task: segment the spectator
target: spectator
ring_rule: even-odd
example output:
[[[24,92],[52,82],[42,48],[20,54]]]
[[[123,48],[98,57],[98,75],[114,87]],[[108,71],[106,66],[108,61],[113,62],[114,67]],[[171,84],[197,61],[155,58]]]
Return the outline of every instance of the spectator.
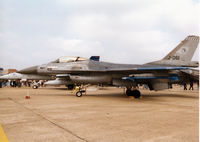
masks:
[[[182,84],[184,85],[184,90],[187,90],[187,84],[186,83]]]
[[[189,90],[192,90],[190,89],[194,90],[193,85],[193,80],[190,80],[190,86]]]
[[[2,85],[3,83],[0,79],[0,88],[2,88]]]

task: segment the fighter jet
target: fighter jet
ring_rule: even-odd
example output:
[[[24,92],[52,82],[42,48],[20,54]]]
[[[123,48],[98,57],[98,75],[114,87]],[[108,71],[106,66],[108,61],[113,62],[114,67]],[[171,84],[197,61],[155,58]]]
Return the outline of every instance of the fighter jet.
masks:
[[[19,71],[20,73],[29,74],[54,75],[63,74],[65,77],[65,81],[75,84],[79,85],[80,87],[79,91],[76,92],[76,96],[80,97],[85,90],[81,87],[85,84],[100,84],[118,86],[122,86],[127,88],[126,92],[127,96],[134,96],[135,98],[139,98],[141,94],[136,88],[138,84],[148,84],[150,90],[159,90],[168,89],[168,82],[175,82],[179,81],[179,72],[183,70],[187,70],[191,67],[198,67],[198,62],[191,61],[193,55],[198,45],[199,41],[199,37],[191,35],[187,37],[173,50],[168,54],[161,60],[140,65],[136,64],[120,64],[98,61],[89,60],[85,58],[77,57],[63,57],[49,63],[31,67]]]

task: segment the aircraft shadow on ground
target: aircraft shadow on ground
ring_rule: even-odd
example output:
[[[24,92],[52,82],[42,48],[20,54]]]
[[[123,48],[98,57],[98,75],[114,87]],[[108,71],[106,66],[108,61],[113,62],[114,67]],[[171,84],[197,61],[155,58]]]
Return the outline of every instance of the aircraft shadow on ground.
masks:
[[[176,94],[155,94],[157,95],[153,94],[143,94],[142,96],[146,98],[151,97],[173,97],[186,98],[199,98],[197,94],[197,96],[191,95],[192,96],[188,95]]]
[[[184,98],[199,98],[198,94],[195,96],[194,94],[190,95],[176,94],[162,94],[164,93],[156,94],[146,94],[144,93],[142,94],[143,98],[149,99],[150,98],[168,97],[173,97],[177,98],[175,97]],[[122,98],[127,98],[127,96],[125,94],[121,93],[116,93],[108,94],[110,93],[106,94],[107,93],[99,94],[94,94],[90,93],[85,95],[84,93],[82,97],[107,97],[111,98],[109,97]],[[57,96],[75,96],[75,93],[69,93],[69,95],[67,91],[66,94],[54,94]],[[53,90],[63,90],[70,91],[66,88],[49,88],[48,89]],[[42,89],[46,89],[48,88],[41,88]],[[47,94],[41,94],[44,95],[49,95]],[[53,94],[48,94],[51,95],[55,95]]]
[[[42,89],[47,90],[45,89],[54,90],[68,90],[68,88],[39,88]]]
[[[147,94],[142,94],[142,97],[145,98],[153,98],[168,97],[173,97],[177,98],[175,97],[180,98],[200,98],[197,96],[192,96],[180,95],[174,94],[176,95],[172,94],[167,94],[153,95],[149,94],[151,95]],[[84,98],[84,96],[88,97],[86,96],[91,97],[112,97],[123,98],[127,98],[127,96],[122,94],[107,94],[109,95],[105,94],[101,95],[103,94],[89,94],[87,95],[83,95]]]
[[[151,94],[153,95],[149,94],[144,94],[141,96],[145,99],[159,98],[163,97],[162,98],[166,97],[177,98],[192,98],[196,99],[194,98],[200,98],[197,96],[193,96],[195,95],[191,96],[182,95],[172,94],[165,94],[155,95]],[[97,98],[95,97],[102,98],[129,98],[125,95],[121,94],[87,94],[85,95],[84,93],[82,97],[91,97],[89,98],[93,97]],[[75,94],[57,94],[57,95],[55,94],[57,96],[72,96],[76,97]],[[54,95],[54,94],[50,94],[53,95]],[[46,95],[48,95],[47,93]]]

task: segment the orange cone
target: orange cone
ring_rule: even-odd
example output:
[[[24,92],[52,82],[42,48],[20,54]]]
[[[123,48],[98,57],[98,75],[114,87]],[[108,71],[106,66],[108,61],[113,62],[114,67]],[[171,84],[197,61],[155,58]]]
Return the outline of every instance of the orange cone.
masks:
[[[30,99],[29,89],[28,91],[27,89],[27,93],[25,98],[28,99]]]

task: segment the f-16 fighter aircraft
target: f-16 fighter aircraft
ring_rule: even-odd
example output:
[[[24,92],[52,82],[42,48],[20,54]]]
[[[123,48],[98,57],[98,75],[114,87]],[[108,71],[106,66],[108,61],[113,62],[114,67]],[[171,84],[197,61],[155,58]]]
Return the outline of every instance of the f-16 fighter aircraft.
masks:
[[[85,84],[100,84],[118,86],[123,86],[127,88],[126,92],[127,96],[133,96],[136,98],[140,98],[140,91],[135,88],[139,84],[148,84],[150,90],[157,90],[168,89],[168,82],[178,82],[180,79],[178,73],[181,70],[187,70],[191,67],[198,67],[198,62],[191,61],[193,55],[198,45],[199,41],[199,36],[188,36],[173,50],[168,54],[161,60],[140,65],[126,64],[120,64],[112,63],[90,60],[85,58],[75,57],[68,58],[62,57],[54,61],[49,63],[27,68],[18,72],[26,74],[57,75],[62,75],[65,77],[65,81],[71,84],[76,84],[81,86],[78,92],[77,90],[76,96],[80,97],[85,90],[81,87]]]

